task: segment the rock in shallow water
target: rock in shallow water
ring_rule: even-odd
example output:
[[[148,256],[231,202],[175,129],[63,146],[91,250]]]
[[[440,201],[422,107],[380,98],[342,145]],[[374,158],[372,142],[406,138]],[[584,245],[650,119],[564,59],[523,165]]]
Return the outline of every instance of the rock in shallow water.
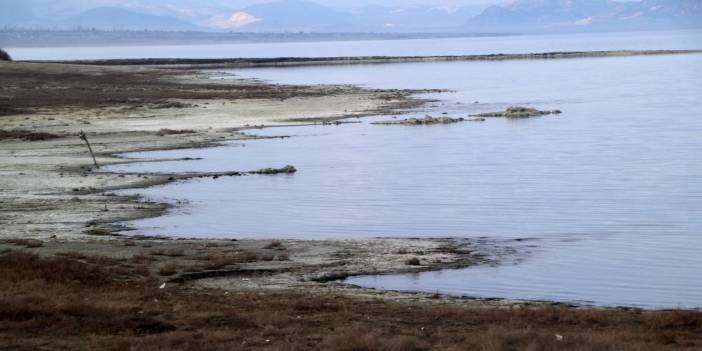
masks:
[[[470,119],[445,117],[437,117],[427,116],[424,118],[412,118],[399,120],[389,120],[370,123],[376,125],[426,125],[445,124],[449,124],[462,122],[467,121],[484,121],[484,119]]]
[[[517,106],[513,106],[504,111],[500,112],[491,112],[478,114],[472,116],[477,117],[494,117],[517,118],[524,118],[537,117],[546,115],[557,114],[563,113],[559,110],[547,111],[543,111],[532,108]]]
[[[290,165],[284,166],[286,167],[275,169],[277,168],[271,168],[261,169],[256,171],[248,172],[251,174],[267,175],[282,174],[292,174],[297,172],[297,170],[294,166]]]

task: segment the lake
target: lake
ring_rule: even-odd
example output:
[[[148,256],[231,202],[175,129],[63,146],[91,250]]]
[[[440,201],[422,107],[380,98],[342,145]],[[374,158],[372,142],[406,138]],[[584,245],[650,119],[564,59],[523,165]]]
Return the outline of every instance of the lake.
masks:
[[[126,171],[212,171],[249,170],[293,164],[300,170],[295,175],[266,177],[258,176],[196,180],[136,191],[154,200],[187,202],[164,217],[131,222],[137,233],[209,238],[248,238],[337,239],[387,237],[482,237],[527,239],[528,255],[517,260],[505,259],[501,265],[406,275],[349,278],[346,282],[369,287],[446,293],[466,296],[553,300],[606,306],[623,305],[647,308],[702,307],[702,103],[702,54],[683,55],[496,62],[455,62],[255,69],[231,71],[237,75],[282,83],[311,84],[345,83],[381,88],[448,88],[454,92],[427,96],[441,100],[413,113],[464,117],[474,113],[501,110],[515,104],[563,111],[563,115],[521,120],[489,119],[485,122],[432,126],[377,126],[368,122],[391,117],[370,117],[357,124],[277,128],[255,132],[264,135],[292,135],[289,139],[232,142],[216,148],[137,153],[129,157],[202,157],[198,161],[131,164],[111,168]],[[548,44],[555,50],[578,50],[624,45],[625,41],[594,35],[578,44],[572,37]],[[542,36],[527,44],[521,36],[512,47],[503,43],[500,52],[552,51],[540,46]],[[635,35],[626,42],[665,48],[676,40],[655,42]],[[699,33],[687,34],[687,42],[701,44]],[[483,40],[509,41],[505,38],[479,38]]]
[[[702,30],[680,31],[544,35],[537,35],[401,40],[345,41],[341,42],[264,43],[217,45],[189,45],[77,47],[27,48],[5,48],[17,60],[65,60],[88,59],[149,58],[225,58],[248,57],[323,57],[346,56],[410,56],[455,55],[565,51],[672,49],[699,49],[702,45]]]

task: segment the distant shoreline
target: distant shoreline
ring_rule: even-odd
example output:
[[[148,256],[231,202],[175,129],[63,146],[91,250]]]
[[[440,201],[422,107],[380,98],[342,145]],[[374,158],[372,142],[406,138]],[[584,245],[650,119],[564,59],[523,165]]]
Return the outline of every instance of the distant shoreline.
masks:
[[[64,31],[36,30],[0,30],[0,47],[7,48],[31,48],[76,47],[125,46],[176,45],[216,45],[239,44],[282,43],[309,42],[396,40],[433,39],[488,37],[518,35],[514,33],[374,33],[370,32],[366,33],[293,33],[217,32],[161,31],[118,31],[86,30]]]
[[[551,52],[539,53],[505,54],[442,56],[370,56],[348,57],[289,57],[267,58],[240,58],[206,59],[160,58],[136,59],[79,60],[25,61],[39,63],[65,63],[102,66],[130,66],[134,65],[147,66],[166,66],[174,68],[251,68],[305,66],[330,65],[375,64],[426,62],[475,61],[493,61],[584,58],[637,56],[666,55],[693,54],[702,53],[702,48],[692,50],[630,50],[596,51]]]

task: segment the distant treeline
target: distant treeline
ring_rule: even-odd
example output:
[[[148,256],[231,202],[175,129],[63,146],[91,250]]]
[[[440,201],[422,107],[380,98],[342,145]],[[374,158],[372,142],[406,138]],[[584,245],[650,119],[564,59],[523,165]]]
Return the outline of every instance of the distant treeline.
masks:
[[[87,29],[65,31],[0,29],[0,45],[6,47],[45,47],[78,46],[106,46],[158,44],[164,45],[173,44],[214,44],[237,43],[286,42],[374,40],[420,39],[494,36],[498,34],[450,33],[320,33],[298,32],[265,33],[249,32],[188,32],[166,31],[110,31]]]

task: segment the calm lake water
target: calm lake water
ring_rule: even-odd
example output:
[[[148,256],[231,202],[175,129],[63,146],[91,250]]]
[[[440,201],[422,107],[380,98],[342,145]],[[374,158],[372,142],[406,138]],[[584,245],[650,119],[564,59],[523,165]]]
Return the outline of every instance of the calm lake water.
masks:
[[[488,237],[502,239],[527,238],[529,255],[494,266],[407,275],[350,278],[347,282],[370,287],[447,293],[468,296],[552,300],[602,305],[627,305],[648,308],[702,306],[702,107],[702,55],[661,56],[533,61],[428,63],[237,70],[235,74],[283,83],[349,83],[384,88],[450,88],[456,92],[430,96],[442,100],[415,114],[447,114],[456,117],[502,109],[515,104],[565,111],[561,116],[521,120],[490,119],[486,122],[417,127],[371,125],[367,122],[388,117],[363,119],[359,124],[268,129],[256,132],[265,135],[293,135],[290,139],[233,142],[217,148],[129,154],[133,157],[203,157],[200,161],[133,164],[112,168],[127,171],[209,171],[248,170],[294,164],[300,172],[289,176],[251,176],[190,181],[138,191],[155,200],[186,200],[186,204],[164,217],[133,222],[137,233],[195,237],[320,239],[386,237]]]
[[[75,47],[41,48],[8,48],[8,52],[17,60],[63,60],[86,59],[147,58],[223,58],[246,57],[313,57],[395,55],[407,56],[447,55],[546,52],[552,51],[674,49],[698,49],[702,47],[702,31],[678,31],[549,35],[538,35],[406,40],[390,40],[331,42],[279,43],[215,45],[165,46]]]

